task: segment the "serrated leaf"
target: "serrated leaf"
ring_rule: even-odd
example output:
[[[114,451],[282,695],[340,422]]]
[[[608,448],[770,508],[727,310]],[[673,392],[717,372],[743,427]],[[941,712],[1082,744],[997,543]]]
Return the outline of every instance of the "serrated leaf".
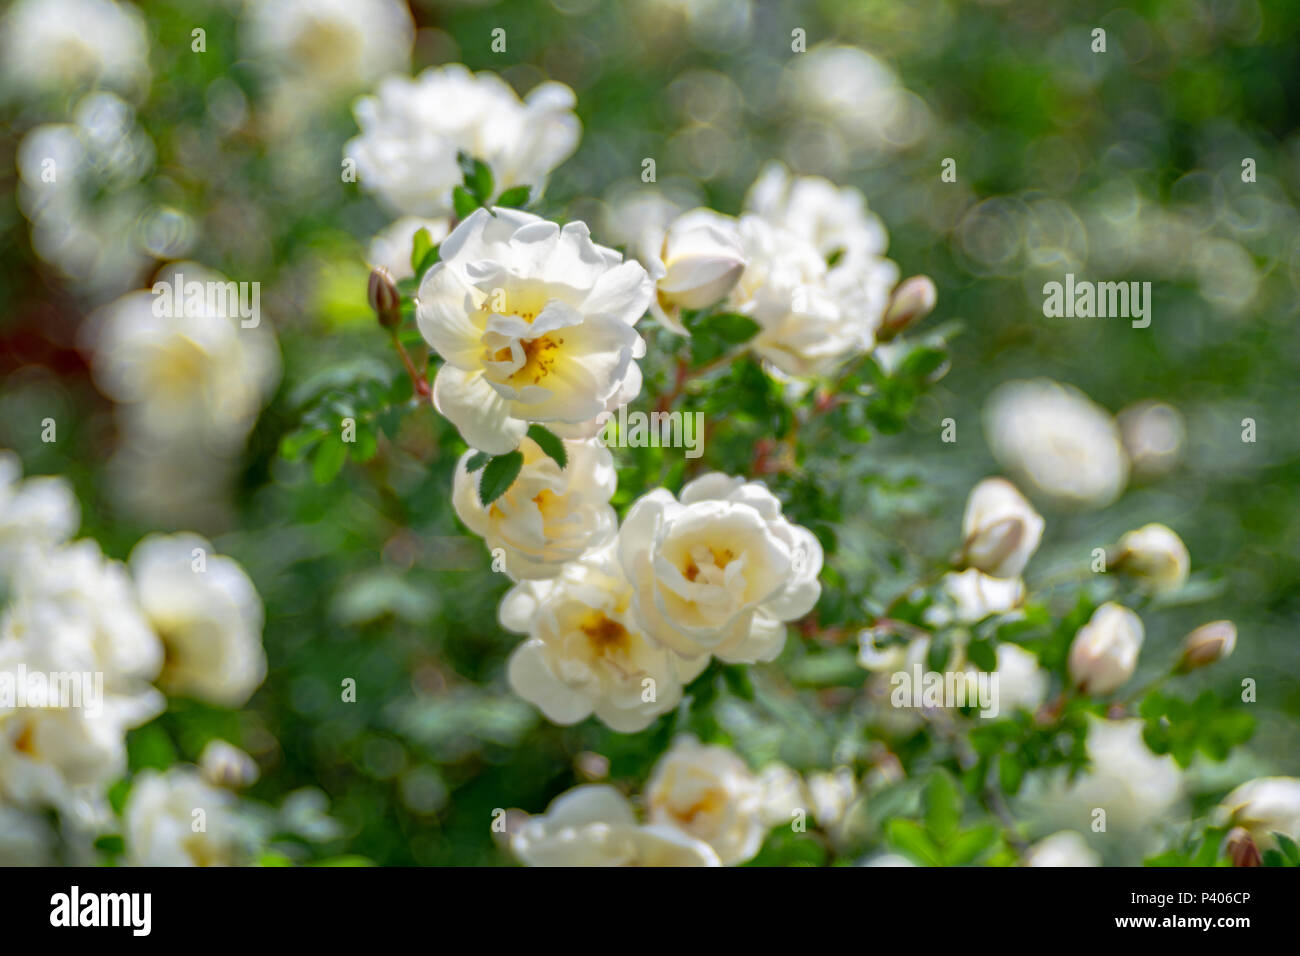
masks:
[[[531,424],[527,431],[527,436],[535,442],[545,454],[552,458],[562,470],[567,466],[567,452],[561,439],[543,426],[536,424]]]
[[[484,466],[479,484],[479,496],[481,504],[486,507],[506,492],[514,482],[523,465],[523,454],[516,450],[503,455],[495,456]]]
[[[941,853],[920,824],[915,821],[902,819],[895,819],[888,822],[886,832],[887,841],[901,852],[911,856],[926,866],[942,866]]]
[[[491,460],[491,456],[481,451],[475,451],[467,461],[466,466],[468,473],[473,473],[484,467]]]
[[[532,186],[524,185],[508,189],[502,192],[495,202],[497,206],[513,208],[521,208],[527,204],[531,196]]]
[[[453,203],[456,217],[463,220],[480,207],[480,203],[462,186],[456,186],[453,190]]]

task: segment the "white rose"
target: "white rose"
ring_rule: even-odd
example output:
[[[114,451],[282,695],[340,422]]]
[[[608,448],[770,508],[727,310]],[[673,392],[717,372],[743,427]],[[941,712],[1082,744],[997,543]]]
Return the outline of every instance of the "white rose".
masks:
[[[1240,826],[1246,828],[1257,845],[1263,850],[1274,848],[1277,842],[1272,834],[1281,833],[1300,841],[1300,779],[1289,777],[1266,777],[1252,780],[1237,787],[1224,798],[1218,810],[1221,820],[1230,826]]]
[[[682,697],[682,686],[700,673],[708,662],[707,654],[688,660],[654,642],[641,631],[630,612],[631,589],[607,546],[565,565],[561,576],[551,581],[530,581],[517,585],[504,597],[499,614],[504,628],[531,636],[510,655],[508,677],[514,691],[543,711],[551,721],[566,726],[594,714],[613,730],[630,733],[644,729],[660,715],[674,709]]]
[[[1023,865],[1030,867],[1094,867],[1102,865],[1100,856],[1088,846],[1086,839],[1078,832],[1070,830],[1062,830],[1035,843],[1026,854]]]
[[[393,76],[382,81],[375,95],[359,98],[353,109],[361,134],[345,145],[344,156],[355,159],[360,184],[376,193],[395,212],[434,218],[452,212],[452,190],[463,181],[457,153],[466,152],[490,165],[498,192],[517,185],[533,186],[533,199],[543,192],[549,173],[575,151],[582,127],[573,109],[576,100],[570,87],[551,81],[535,87],[522,102],[507,82],[489,72],[472,74],[461,64],[427,69],[415,79]]]
[[[656,297],[650,307],[657,320],[677,334],[688,334],[679,317],[682,309],[700,309],[725,299],[745,269],[745,259],[736,220],[702,207],[681,215],[669,225],[657,247],[647,251],[649,273],[656,283]]]
[[[450,222],[445,218],[433,219],[411,216],[406,216],[396,220],[374,237],[368,247],[367,262],[373,267],[387,268],[394,281],[412,277],[411,254],[415,234],[421,229],[427,230],[434,245],[441,242],[447,237]]]
[[[230,793],[207,784],[189,767],[172,767],[164,773],[146,769],[134,782],[124,810],[124,837],[127,859],[132,866],[224,866],[239,863],[239,825],[234,815],[234,801]]]
[[[759,782],[761,790],[762,816],[765,825],[771,827],[791,824],[794,820],[796,811],[807,811],[810,801],[805,783],[798,773],[786,765],[777,762],[766,765],[759,774]]]
[[[990,615],[1008,613],[1021,605],[1025,595],[1024,583],[1018,578],[998,578],[987,575],[974,568],[961,572],[951,572],[943,576],[940,587],[943,596],[952,608],[937,603],[926,610],[925,619],[930,625],[942,627],[950,623],[971,624],[981,621]]]
[[[466,470],[473,453],[466,453],[457,464],[453,486],[453,507],[469,529],[483,538],[489,550],[504,549],[504,571],[514,580],[551,578],[559,574],[566,563],[611,540],[617,528],[617,516],[609,502],[617,486],[617,477],[611,453],[595,439],[564,441],[569,461],[563,470],[530,439],[525,436],[518,447],[525,461],[512,486],[486,508],[481,504],[478,491],[483,472]]]
[[[63,477],[33,477],[21,480],[22,466],[17,454],[0,449],[0,582],[30,549],[43,549],[65,542],[80,525],[80,507],[69,482]]]
[[[251,55],[260,62],[271,63],[281,71],[316,86],[331,89],[345,89],[365,83],[395,69],[406,69],[414,36],[414,26],[406,4],[397,0],[265,0],[251,5],[242,38]]]
[[[1142,738],[1144,723],[1139,719],[1112,721],[1090,716],[1085,749],[1092,767],[1063,793],[1052,798],[1054,808],[1073,818],[1091,819],[1092,808],[1105,808],[1108,827],[1126,832],[1146,830],[1152,822],[1166,817],[1180,796],[1182,776],[1172,756],[1157,756],[1147,748]]]
[[[556,798],[543,816],[530,817],[514,834],[511,841],[512,851],[527,866],[720,866],[718,856],[709,845],[671,826],[638,823],[630,804],[617,790],[607,785],[585,785],[573,789]]]
[[[997,578],[1016,578],[1021,574],[1040,542],[1045,525],[1044,520],[1010,482],[1000,478],[987,478],[977,484],[968,498],[963,519],[964,552],[967,561],[971,566]]]
[[[1108,412],[1074,388],[1044,379],[1003,383],[993,394],[985,407],[985,428],[994,455],[1003,466],[1023,475],[1036,489],[1053,498],[1089,507],[1101,507],[1113,501],[1125,487],[1128,475],[1128,463],[1116,424]]]
[[[233,285],[220,275],[193,263],[170,264],[150,289],[127,293],[93,317],[88,339],[94,349],[93,370],[97,386],[125,409],[130,427],[146,441],[199,440],[217,451],[242,443],[279,379],[280,357],[270,324],[263,315],[256,326],[242,327],[240,293],[228,294]],[[191,296],[190,289],[203,289],[202,296]],[[220,286],[221,301],[212,292]],[[252,305],[251,292],[245,304]]]
[[[223,740],[213,738],[203,747],[198,763],[201,774],[206,781],[214,785],[234,789],[246,787],[256,781],[259,775],[258,766],[251,756],[239,748]]]
[[[835,829],[842,823],[849,808],[857,796],[857,782],[850,767],[841,767],[831,771],[812,774],[807,777],[807,788],[813,808],[813,816],[819,826],[825,829]]]
[[[222,706],[238,707],[244,704],[265,678],[267,664],[262,645],[263,605],[252,582],[234,559],[214,554],[211,543],[194,534],[180,534],[172,536],[149,536],[138,543],[130,555],[130,565],[140,607],[166,648],[166,660],[158,683],[171,694],[188,695]]]
[[[143,90],[149,78],[148,37],[144,16],[133,5],[105,0],[20,0],[11,7],[0,24],[0,61],[8,90],[34,92],[53,90],[63,93],[80,84],[90,83],[127,92]]]
[[[1150,478],[1165,474],[1176,466],[1181,456],[1186,434],[1182,413],[1172,406],[1162,402],[1146,401],[1124,408],[1117,417],[1123,443],[1135,473]]]
[[[1152,523],[1123,535],[1119,542],[1119,554],[1114,567],[1142,580],[1154,592],[1167,592],[1176,590],[1186,583],[1190,567],[1190,557],[1185,545],[1175,532],[1162,524]]]
[[[1036,655],[1014,644],[1002,642],[996,646],[996,670],[998,703],[1000,710],[1021,709],[1032,712],[1038,709],[1046,698],[1051,675],[1040,667]]]
[[[1128,680],[1135,671],[1144,636],[1143,624],[1136,613],[1118,604],[1107,602],[1096,609],[1088,622],[1080,628],[1070,647],[1068,661],[1071,680],[1086,693],[1104,695],[1111,693]]]
[[[678,501],[664,488],[641,497],[631,508],[617,537],[618,558],[634,589],[634,611],[642,627],[659,642],[689,657],[711,653],[732,664],[775,659],[785,642],[785,623],[810,612],[820,594],[819,576],[823,558],[821,546],[811,532],[783,518],[779,501],[761,484],[712,472],[686,484]]]
[[[477,210],[464,220],[441,245],[441,260],[427,272],[419,287],[417,321],[423,336],[445,361],[434,382],[434,403],[472,447],[495,455],[515,449],[531,421],[586,427],[588,438],[598,429],[595,419],[637,395],[641,380],[635,360],[645,354],[645,344],[634,328],[653,296],[653,285],[642,266],[591,242],[586,225],[578,221],[562,227],[514,209]]]
[[[701,745],[693,736],[681,736],[658,761],[646,786],[644,797],[649,818],[653,822],[674,826],[710,845],[725,866],[745,862],[757,854],[768,831],[763,818],[762,787],[741,758],[726,747]]]

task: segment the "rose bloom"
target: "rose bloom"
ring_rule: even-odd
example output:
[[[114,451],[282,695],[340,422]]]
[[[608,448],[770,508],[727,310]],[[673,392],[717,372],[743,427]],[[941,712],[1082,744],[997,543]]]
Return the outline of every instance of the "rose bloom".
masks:
[[[371,267],[385,267],[395,281],[412,277],[411,253],[415,234],[421,229],[427,230],[434,245],[441,242],[447,237],[450,221],[444,218],[432,219],[410,216],[397,219],[373,238],[368,248],[367,261]]]
[[[239,824],[234,815],[234,801],[231,794],[208,784],[190,767],[174,766],[163,773],[145,769],[134,782],[124,810],[124,837],[127,859],[132,866],[168,867],[179,866],[225,866],[240,863]],[[203,829],[196,828],[196,810],[202,810]]]
[[[1116,564],[1117,568],[1137,578],[1151,590],[1157,592],[1172,592],[1186,583],[1190,568],[1190,557],[1185,545],[1175,532],[1162,524],[1152,523],[1123,535],[1119,543],[1119,554]]]
[[[70,537],[80,524],[80,506],[66,478],[37,476],[22,480],[22,463],[15,453],[0,449],[0,582],[23,558],[24,553],[33,548],[41,549],[62,543]]]
[[[653,297],[653,284],[640,263],[623,261],[619,253],[592,243],[585,223],[558,225],[515,209],[477,210],[464,220],[441,245],[441,257],[420,282],[417,321],[422,335],[445,361],[434,383],[433,401],[472,447],[496,455],[515,449],[531,422],[554,423],[566,437],[591,437],[597,432],[596,416],[625,404],[640,392],[641,374],[634,360],[644,355],[646,345],[634,329]]]
[[[626,798],[611,786],[594,784],[577,787],[555,798],[545,815],[531,817],[512,836],[511,849],[520,861],[531,866],[720,866],[719,857],[708,844],[672,826],[660,824],[640,824]]]
[[[1140,618],[1131,610],[1112,602],[1107,602],[1096,609],[1088,622],[1079,629],[1070,647],[1068,661],[1070,677],[1085,693],[1104,695],[1111,693],[1128,680],[1135,671],[1139,654],[1144,638],[1144,629]]]
[[[1128,459],[1122,447],[1118,428],[1110,414],[1077,389],[1044,379],[1008,382],[995,389],[984,410],[986,434],[995,457],[1005,467],[1023,475],[1038,491],[1057,500],[1092,508],[1104,507],[1120,495],[1128,479]]]
[[[483,470],[467,471],[472,453],[466,453],[457,464],[453,485],[453,505],[458,516],[473,532],[483,537],[489,550],[504,550],[504,571],[514,580],[556,577],[568,562],[612,539],[617,528],[617,517],[609,502],[616,489],[617,477],[611,453],[595,439],[564,441],[569,463],[563,470],[527,436],[518,447],[525,461],[511,488],[485,508],[478,497]]]
[[[639,623],[654,639],[688,657],[711,653],[732,664],[775,659],[785,642],[785,623],[809,612],[820,595],[819,575],[824,555],[813,533],[784,519],[779,501],[761,484],[713,472],[687,483],[678,499],[662,488],[641,497],[629,510],[617,539],[618,558],[634,590],[634,610]]]
[[[675,218],[668,227],[645,240],[641,257],[656,285],[656,296],[650,310],[661,324],[678,334],[689,334],[680,321],[680,311],[701,309],[724,299],[743,273],[746,264],[736,220],[702,207]]]
[[[707,654],[688,660],[651,640],[638,626],[630,612],[631,589],[608,546],[567,564],[555,580],[521,582],[501,601],[500,618],[504,628],[531,636],[511,654],[507,672],[512,688],[557,724],[571,725],[593,714],[614,730],[628,733],[642,730],[662,714],[674,709],[681,700],[683,685],[699,675],[708,662]]]
[[[998,578],[1017,578],[1040,543],[1045,521],[1010,482],[1000,478],[988,478],[978,483],[969,495],[963,519],[964,548],[967,561],[972,567]]]
[[[694,737],[684,735],[659,759],[646,786],[644,797],[649,817],[653,822],[674,826],[711,845],[724,865],[746,862],[758,853],[767,832],[764,816],[763,789],[758,779],[736,753],[722,746],[704,746]]]
[[[1229,826],[1238,826],[1246,828],[1257,846],[1264,850],[1276,848],[1277,842],[1273,834],[1280,833],[1300,841],[1300,779],[1280,776],[1254,779],[1237,787],[1223,799],[1218,811],[1221,821]]]
[[[254,585],[239,564],[229,557],[215,555],[211,543],[196,534],[180,534],[172,536],[153,535],[140,541],[132,551],[129,561],[140,608],[167,650],[159,684],[171,694],[188,695],[220,706],[241,707],[265,678],[267,663],[262,644],[263,606]]]
[[[491,72],[472,73],[461,64],[426,69],[415,79],[393,76],[382,81],[375,95],[359,98],[353,110],[362,133],[347,144],[343,155],[355,159],[360,185],[374,192],[394,213],[433,217],[453,212],[452,189],[463,181],[457,153],[465,152],[490,166],[497,191],[520,185],[533,186],[533,198],[541,194],[551,171],[576,150],[582,127],[573,109],[576,100],[570,87],[551,81],[535,87],[522,102],[507,83]]]
[[[149,41],[144,17],[133,4],[101,0],[20,0],[11,6],[0,23],[0,67],[3,71],[6,91],[34,93],[53,91],[63,93],[84,83],[126,92],[144,91],[149,79],[148,53]]]

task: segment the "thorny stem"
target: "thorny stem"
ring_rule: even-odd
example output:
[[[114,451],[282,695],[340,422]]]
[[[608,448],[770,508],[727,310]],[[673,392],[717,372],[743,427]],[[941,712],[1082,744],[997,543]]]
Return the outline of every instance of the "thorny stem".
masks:
[[[426,378],[418,372],[410,356],[401,342],[396,329],[394,329],[392,335],[392,341],[412,382],[415,392],[425,399],[431,398],[431,388]]]

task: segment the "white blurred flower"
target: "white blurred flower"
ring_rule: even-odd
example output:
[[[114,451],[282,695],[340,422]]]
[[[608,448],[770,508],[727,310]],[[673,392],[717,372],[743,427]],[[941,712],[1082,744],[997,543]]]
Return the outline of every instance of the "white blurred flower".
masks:
[[[253,57],[268,63],[280,72],[319,89],[351,90],[394,70],[407,68],[415,30],[407,4],[398,0],[259,0],[250,4],[243,32],[244,45]]]
[[[170,694],[192,696],[221,706],[240,707],[264,680],[267,664],[262,645],[263,607],[252,581],[235,560],[214,553],[211,543],[196,534],[179,534],[171,536],[154,535],[141,540],[132,551],[129,562],[140,608],[167,650],[159,684]]]
[[[722,300],[733,288],[745,268],[745,260],[736,220],[701,207],[675,218],[656,243],[652,241],[644,256],[650,276],[656,282],[656,295],[651,304],[652,313],[661,324],[678,334],[688,334],[680,320],[680,311],[704,308]]]
[[[1105,809],[1108,831],[1139,832],[1146,830],[1153,822],[1166,818],[1181,794],[1182,776],[1172,756],[1155,756],[1146,746],[1142,738],[1144,723],[1141,719],[1113,721],[1090,717],[1085,749],[1092,767],[1062,793],[1053,798],[1054,806],[1071,818],[1091,821],[1093,808]]]
[[[543,192],[549,173],[575,151],[582,127],[572,110],[576,100],[570,87],[551,81],[535,87],[522,102],[503,79],[489,72],[472,74],[461,64],[424,70],[417,78],[390,77],[381,82],[375,95],[359,98],[353,110],[362,133],[345,145],[344,156],[355,159],[361,186],[376,193],[396,213],[432,217],[452,212],[452,190],[463,181],[456,154],[464,152],[489,164],[498,192],[519,185],[533,186],[533,199]]]
[[[863,860],[859,865],[866,867],[914,867],[917,865],[907,858],[897,854],[880,854],[873,857]]]
[[[1114,563],[1116,568],[1139,579],[1151,590],[1157,592],[1175,591],[1186,583],[1190,568],[1190,557],[1186,547],[1178,535],[1166,526],[1158,523],[1151,523],[1121,536],[1118,556]]]
[[[69,482],[63,477],[32,477],[22,480],[22,464],[17,454],[0,448],[0,583],[4,580],[24,555],[34,549],[39,551],[64,542],[74,533],[80,523],[80,507]]]
[[[659,645],[642,632],[630,613],[631,589],[613,557],[612,549],[606,546],[566,564],[558,579],[519,583],[504,597],[499,612],[503,627],[530,637],[511,654],[507,673],[513,689],[558,724],[571,725],[593,714],[614,730],[628,733],[642,730],[662,714],[674,709],[682,698],[682,687],[707,666],[707,654],[690,661]]]
[[[840,826],[850,806],[857,797],[857,782],[850,767],[839,767],[832,771],[822,772],[809,775],[806,780],[807,788],[812,805],[812,814],[819,827],[830,830]]]
[[[512,836],[511,847],[516,857],[528,866],[720,866],[718,856],[710,846],[672,826],[639,823],[627,799],[611,786],[594,784],[577,787],[555,798],[545,815],[530,817]]]
[[[1014,644],[1003,642],[996,645],[996,666],[997,690],[999,710],[1003,712],[1014,709],[1021,709],[1031,712],[1036,711],[1045,700],[1050,681],[1050,674],[1040,666],[1036,655]]]
[[[1021,605],[1025,595],[1024,583],[1018,578],[994,578],[974,568],[961,572],[951,572],[945,575],[940,584],[940,590],[947,603],[933,605],[925,611],[926,623],[941,627],[950,623],[971,624],[976,623],[991,615],[1008,613]]]
[[[1094,867],[1102,865],[1100,856],[1090,848],[1082,834],[1071,830],[1062,830],[1035,843],[1028,851],[1024,860],[1024,865],[1030,867]]]
[[[407,216],[397,219],[373,238],[368,248],[367,261],[370,266],[387,268],[395,281],[412,277],[411,253],[415,234],[421,229],[427,230],[433,243],[438,244],[446,238],[449,230],[449,220],[443,218],[433,219],[411,216]]]
[[[639,623],[654,639],[688,657],[710,653],[731,664],[775,659],[785,642],[785,623],[810,612],[820,594],[819,576],[824,556],[813,533],[784,519],[779,501],[762,484],[711,472],[684,485],[679,500],[662,488],[641,497],[630,509],[617,536],[618,558],[634,589],[634,610]]]
[[[1071,680],[1085,693],[1101,695],[1109,694],[1127,681],[1134,674],[1144,637],[1144,629],[1140,618],[1132,610],[1108,601],[1096,609],[1088,622],[1079,629],[1069,649],[1068,665]]]
[[[767,833],[763,815],[762,790],[758,780],[736,753],[722,746],[704,746],[693,736],[683,735],[675,740],[673,745],[657,762],[645,789],[644,798],[649,819],[653,822],[673,826],[709,844],[725,866],[742,863],[756,855]]]
[[[269,322],[259,320],[257,326],[241,327],[240,294],[226,291],[237,285],[197,264],[188,262],[169,265],[150,289],[128,293],[94,316],[85,340],[93,350],[93,370],[97,386],[121,406],[135,437],[163,441],[201,439],[212,451],[239,448],[280,377],[280,356]],[[221,286],[222,300],[207,292]],[[168,292],[176,289],[174,301]]]
[[[5,805],[0,802],[0,866],[8,867],[27,866],[51,866],[55,864],[54,848],[56,844],[56,838],[51,826],[41,814]]]
[[[1093,508],[1107,505],[1119,495],[1128,480],[1128,461],[1120,441],[1118,428],[1109,413],[1074,388],[1044,379],[1004,383],[990,397],[984,411],[986,432],[993,452],[1002,465],[1024,476],[1037,490],[1053,498]]]
[[[106,0],[19,0],[11,6],[0,25],[0,70],[3,74],[5,90],[24,93],[51,92],[66,94],[80,85],[94,85],[129,93],[143,92],[149,81],[149,45],[144,17],[134,5]]]
[[[1218,620],[1202,625],[1186,635],[1182,644],[1180,659],[1180,667],[1190,670],[1209,665],[1231,655],[1237,642],[1237,628],[1231,620]]]
[[[1046,522],[1011,483],[1001,478],[987,478],[977,484],[968,498],[963,518],[964,555],[972,567],[998,578],[1018,578],[1040,542]]]
[[[191,768],[178,766],[161,773],[147,769],[135,779],[124,810],[124,839],[129,865],[155,867],[236,865],[239,861],[240,826],[234,814],[234,800],[230,792],[210,786]]]
[[[1280,776],[1254,779],[1237,787],[1224,798],[1218,809],[1218,815],[1223,825],[1244,827],[1261,850],[1275,849],[1277,842],[1273,833],[1280,833],[1300,841],[1300,779]]]
[[[764,824],[770,827],[789,825],[795,820],[795,811],[803,811],[808,808],[810,800],[804,781],[796,771],[782,763],[776,762],[765,765],[759,775],[759,783],[761,791],[761,811]]]
[[[201,774],[208,783],[230,789],[238,789],[248,786],[257,780],[259,773],[257,764],[249,754],[224,740],[212,739],[205,745],[198,762]]]
[[[493,550],[504,550],[504,571],[514,580],[551,578],[561,573],[566,563],[611,540],[617,529],[617,517],[609,502],[618,485],[612,454],[595,439],[564,441],[569,463],[563,470],[530,438],[524,437],[518,446],[525,462],[509,489],[485,508],[479,500],[479,487],[484,470],[467,471],[472,451],[462,456],[455,471],[452,502],[459,518]]]
[[[1176,408],[1166,403],[1147,401],[1130,406],[1122,410],[1117,417],[1123,443],[1135,473],[1144,477],[1155,477],[1166,473],[1176,466],[1181,457],[1186,433],[1183,417]]]
[[[419,286],[417,320],[422,335],[445,361],[434,382],[433,397],[437,409],[455,424],[470,447],[496,455],[517,447],[530,422],[556,423],[565,437],[593,437],[599,429],[596,417],[625,403],[640,392],[641,374],[635,360],[645,355],[645,343],[634,329],[653,297],[653,285],[641,264],[623,261],[620,253],[592,243],[586,225],[576,221],[563,227],[518,210],[475,210],[441,245],[441,260],[428,271]]]

